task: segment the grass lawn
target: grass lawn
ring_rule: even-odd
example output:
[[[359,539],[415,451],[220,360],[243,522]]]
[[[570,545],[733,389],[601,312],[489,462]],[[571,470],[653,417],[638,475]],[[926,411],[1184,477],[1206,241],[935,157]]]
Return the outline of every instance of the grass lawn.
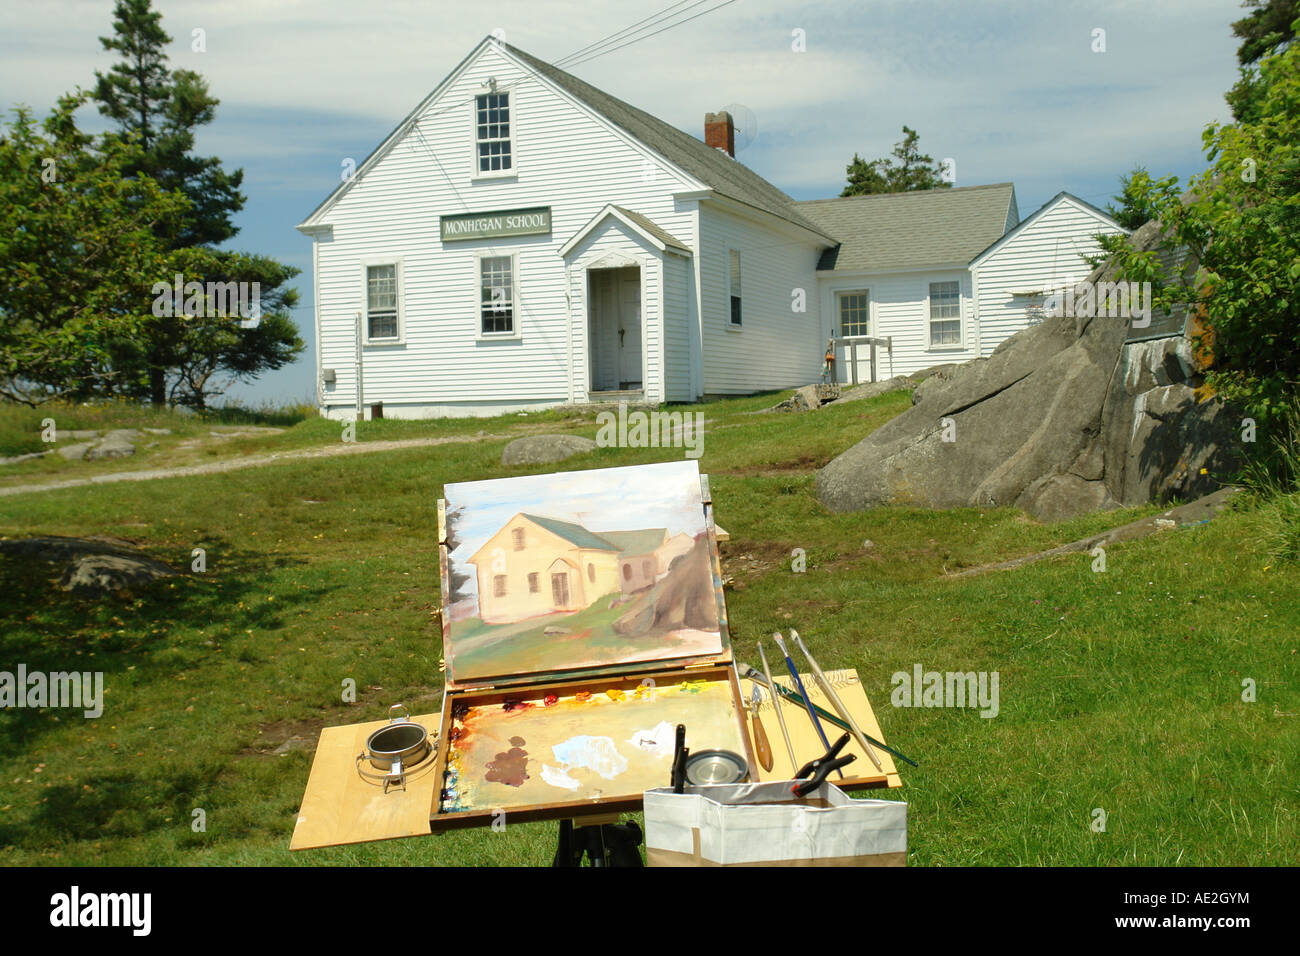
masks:
[[[733,536],[722,548],[732,638],[738,659],[757,664],[754,640],[779,628],[797,627],[825,667],[857,667],[887,738],[922,765],[902,768],[913,864],[1295,864],[1300,836],[1300,567],[1272,565],[1258,545],[1274,517],[1265,506],[1109,549],[1104,574],[1083,554],[1005,572],[954,579],[944,573],[1041,550],[1158,510],[1152,507],[1043,525],[1012,509],[884,510],[836,517],[815,502],[811,470],[909,406],[906,392],[801,415],[752,415],[782,394],[693,405],[709,419],[701,468],[711,475],[717,521]],[[441,693],[436,505],[443,483],[549,470],[501,467],[502,438],[335,458],[302,459],[220,474],[0,497],[0,535],[113,534],[183,568],[203,547],[208,569],[126,598],[91,603],[57,590],[57,568],[0,557],[0,670],[103,670],[105,714],[17,709],[0,712],[0,864],[533,864],[550,862],[556,825],[532,824],[298,853],[286,850],[311,761],[310,751],[276,748],[328,725],[379,719],[393,701],[432,708]],[[891,674],[924,670],[999,672],[1000,712],[890,707]],[[486,420],[361,423],[357,440],[511,433],[538,425],[595,435],[591,414],[548,413]],[[310,418],[262,441],[274,449],[338,441],[339,424]],[[591,468],[670,459],[669,449],[600,449],[563,467]],[[790,570],[794,548],[807,551],[807,573]],[[342,703],[341,687],[354,679],[358,703]],[[29,468],[23,482],[64,477]],[[206,832],[191,829],[194,809],[205,811]],[[1255,682],[1257,700],[1243,702],[1244,679]],[[1098,808],[1107,816],[1104,833],[1092,829]]]

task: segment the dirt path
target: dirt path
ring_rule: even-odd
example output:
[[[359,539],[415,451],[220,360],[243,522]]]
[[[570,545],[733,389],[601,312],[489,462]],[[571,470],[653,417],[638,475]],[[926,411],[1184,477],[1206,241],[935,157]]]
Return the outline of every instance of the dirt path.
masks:
[[[132,471],[113,472],[89,477],[35,484],[0,487],[0,497],[78,487],[127,481],[137,481],[220,473],[267,465],[273,463],[298,459],[320,458],[423,447],[454,443],[469,443],[505,439],[509,435],[477,435],[346,443],[267,454],[240,457],[195,465]]]

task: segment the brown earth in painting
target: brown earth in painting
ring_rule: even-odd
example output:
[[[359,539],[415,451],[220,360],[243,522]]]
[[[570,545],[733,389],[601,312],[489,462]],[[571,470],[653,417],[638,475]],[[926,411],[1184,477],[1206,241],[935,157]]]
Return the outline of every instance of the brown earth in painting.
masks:
[[[717,631],[719,627],[716,596],[713,587],[712,565],[707,535],[700,535],[696,539],[692,549],[674,560],[665,578],[633,599],[627,611],[612,624],[616,633],[645,635],[654,632],[660,633],[687,628],[705,631]]]

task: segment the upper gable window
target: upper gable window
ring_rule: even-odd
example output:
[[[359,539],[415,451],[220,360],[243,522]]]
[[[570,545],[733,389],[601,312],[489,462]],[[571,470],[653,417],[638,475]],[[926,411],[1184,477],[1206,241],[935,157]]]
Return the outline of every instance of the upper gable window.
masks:
[[[476,175],[499,175],[513,173],[514,167],[509,92],[483,94],[476,97],[475,166]]]

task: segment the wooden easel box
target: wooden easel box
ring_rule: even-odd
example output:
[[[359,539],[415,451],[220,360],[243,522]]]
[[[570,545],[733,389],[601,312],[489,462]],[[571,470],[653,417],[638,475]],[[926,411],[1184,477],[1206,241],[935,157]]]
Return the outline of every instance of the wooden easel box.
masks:
[[[649,661],[566,674],[520,674],[490,681],[457,681],[449,671],[437,728],[437,752],[433,767],[416,767],[404,788],[387,791],[360,778],[355,761],[368,735],[388,722],[381,720],[327,728],[322,732],[291,843],[294,850],[424,835],[453,829],[491,824],[496,818],[491,810],[440,812],[453,709],[458,704],[492,706],[516,698],[636,688],[648,677],[659,684],[701,680],[727,682],[730,707],[752,781],[787,779],[793,772],[768,708],[764,722],[776,757],[773,770],[764,774],[757,764],[729,636],[725,597],[720,586],[716,588],[722,649],[720,654],[670,660]],[[509,808],[509,820],[593,819],[642,809],[643,789],[606,793],[598,800],[556,800]],[[900,786],[897,770],[888,754],[880,753],[886,769],[877,773],[861,755],[851,772],[835,783],[845,790]],[[444,647],[450,624],[447,597],[450,593],[445,501],[438,501],[438,513]],[[820,748],[807,721],[792,706],[786,711],[799,760],[814,756]],[[701,495],[714,578],[722,580],[708,476],[700,475]],[[860,685],[846,701],[866,731],[884,739]],[[697,751],[710,743],[693,737],[687,724],[687,746]],[[412,715],[432,732],[433,715]],[[668,786],[667,760],[663,780],[654,786]]]
[[[688,681],[727,682],[731,705],[751,779],[758,779],[758,766],[745,722],[745,709],[728,635],[726,601],[721,586],[715,588],[722,646],[721,653],[670,660],[654,660],[579,670],[567,676],[552,672],[515,674],[489,680],[456,681],[450,658],[447,662],[448,674],[438,730],[439,747],[433,772],[436,782],[430,824],[432,831],[487,825],[493,821],[494,808],[442,812],[441,792],[452,744],[449,738],[454,710],[458,705],[477,707],[499,705],[511,699],[536,699],[553,693],[561,697],[583,691],[601,695],[612,689],[631,693],[648,678],[660,686]],[[510,821],[573,819],[641,810],[644,788],[603,794],[599,800],[560,800],[507,809]],[[450,647],[450,618],[447,601],[450,589],[450,559],[447,545],[446,500],[438,499],[439,548],[443,604],[442,623],[444,648]],[[708,476],[699,476],[713,578],[721,583],[722,577]],[[687,747],[692,748],[691,727],[687,726]],[[670,783],[666,775],[662,785]]]

